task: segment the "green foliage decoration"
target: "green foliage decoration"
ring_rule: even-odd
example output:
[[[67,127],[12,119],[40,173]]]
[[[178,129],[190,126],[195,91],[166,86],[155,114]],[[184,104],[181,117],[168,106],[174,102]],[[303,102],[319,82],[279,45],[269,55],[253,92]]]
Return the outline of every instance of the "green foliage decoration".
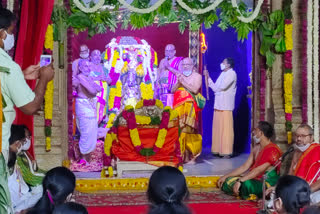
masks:
[[[256,19],[249,23],[243,22],[237,18],[241,15],[248,17],[254,12],[248,8],[245,3],[240,2],[237,9],[232,6],[231,0],[226,0],[219,4],[216,9],[203,14],[197,15],[190,13],[184,9],[177,3],[173,4],[172,0],[167,0],[156,10],[147,14],[140,14],[121,9],[120,4],[117,0],[105,0],[105,4],[114,9],[100,10],[93,13],[85,13],[75,6],[73,0],[69,0],[71,7],[71,13],[70,17],[60,6],[55,6],[54,13],[52,19],[54,23],[60,23],[54,30],[60,33],[69,26],[73,27],[75,33],[88,30],[88,36],[91,37],[96,34],[107,32],[109,30],[114,32],[116,28],[121,26],[122,29],[140,29],[155,24],[162,26],[177,21],[179,30],[182,34],[188,28],[192,31],[198,31],[202,24],[208,30],[215,22],[219,21],[218,26],[221,30],[225,31],[229,28],[234,28],[239,41],[243,41],[248,38],[249,33],[254,31],[259,32],[261,43],[260,53],[267,58],[267,66],[271,67],[275,59],[275,53],[282,53],[285,51],[284,32],[284,17],[292,17],[289,5],[289,10],[285,7],[284,11],[275,11],[269,14],[264,14],[260,13]],[[183,0],[189,7],[195,9],[203,9],[212,4],[209,0]],[[150,0],[134,0],[132,3],[133,6],[141,9],[150,7]],[[293,0],[284,0],[289,3]],[[59,36],[53,39],[58,40]],[[64,21],[65,25],[61,24]]]

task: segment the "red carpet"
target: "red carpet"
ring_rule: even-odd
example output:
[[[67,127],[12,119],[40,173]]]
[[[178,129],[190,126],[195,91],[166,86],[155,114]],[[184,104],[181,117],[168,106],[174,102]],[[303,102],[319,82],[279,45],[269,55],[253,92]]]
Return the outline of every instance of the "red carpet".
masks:
[[[217,213],[230,214],[228,213],[241,214],[255,214],[258,209],[255,207],[255,203],[248,202],[246,203],[214,203],[210,204],[206,203],[200,204],[202,203],[194,204],[188,204],[188,205],[194,214],[204,214],[209,213],[207,214]],[[88,207],[88,210],[89,214],[114,213],[119,214],[145,214],[147,210],[147,206],[105,206],[103,207]]]

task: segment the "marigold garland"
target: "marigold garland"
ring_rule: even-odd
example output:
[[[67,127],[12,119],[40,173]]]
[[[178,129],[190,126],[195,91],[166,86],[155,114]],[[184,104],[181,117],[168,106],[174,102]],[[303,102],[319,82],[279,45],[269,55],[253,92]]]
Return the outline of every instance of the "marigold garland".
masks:
[[[291,133],[292,127],[292,85],[293,81],[292,64],[292,53],[293,45],[292,28],[293,30],[292,21],[292,15],[291,8],[292,0],[287,0],[284,4],[285,8],[284,8],[286,16],[285,19],[285,39],[286,51],[284,55],[284,69],[285,67],[283,84],[284,92],[284,102],[286,125],[287,136],[288,144],[292,144],[292,131]]]
[[[51,141],[52,129],[51,131],[52,124],[53,104],[53,103],[54,83],[52,79],[47,85],[47,86],[44,98],[45,101],[44,106],[45,128],[45,132],[46,150],[47,152],[51,151]],[[45,36],[45,41],[44,46],[45,48],[50,50],[51,52],[53,49],[53,29],[52,25],[48,25],[47,30]]]
[[[47,28],[47,30],[45,36],[45,41],[44,45],[45,49],[48,49],[52,51],[53,49],[53,42],[54,44],[53,37],[53,25],[51,24],[49,24]]]
[[[140,84],[141,96],[143,100],[146,100],[153,99],[154,95],[154,90],[153,92],[152,84],[150,83],[148,84],[142,83]]]
[[[157,139],[153,148],[151,149],[147,148],[143,148],[137,127],[137,124],[148,125],[152,125],[153,121],[151,117],[143,116],[139,115],[135,115],[133,106],[127,105],[123,111],[119,116],[122,116],[127,122],[131,140],[137,152],[138,152],[142,155],[152,155],[158,152],[162,148],[166,138],[169,121],[173,120],[173,119],[177,118],[178,114],[175,110],[173,110],[168,106],[166,106],[162,113],[162,118],[160,122],[160,125],[158,134]],[[107,134],[105,140],[104,147],[104,151],[107,157],[105,158],[107,159],[105,165],[108,166],[111,164],[111,148],[114,141],[118,142],[117,135],[117,130],[118,122],[117,124],[118,117],[112,127]],[[156,105],[160,108],[163,107],[163,103],[161,106],[161,101],[153,100],[140,100],[137,105],[141,105],[140,109],[144,106],[152,106]],[[113,116],[111,117],[115,117],[114,113]]]

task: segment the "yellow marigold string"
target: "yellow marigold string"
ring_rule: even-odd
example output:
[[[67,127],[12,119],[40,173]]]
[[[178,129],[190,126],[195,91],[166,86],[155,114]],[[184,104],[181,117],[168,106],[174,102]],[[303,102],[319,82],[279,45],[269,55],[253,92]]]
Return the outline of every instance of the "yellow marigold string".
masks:
[[[137,103],[135,108],[138,109],[142,108],[143,106],[143,100],[141,100]]]
[[[128,63],[129,62],[125,61],[123,66],[121,70],[121,73],[127,73],[128,69]]]
[[[51,149],[51,129],[52,123],[51,125],[53,110],[53,102],[54,84],[52,79],[47,85],[47,86],[44,99],[45,99],[44,109],[45,123],[45,127],[46,145],[46,151],[50,151]]]
[[[53,50],[53,42],[54,44],[53,37],[53,25],[51,24],[49,24],[47,28],[47,30],[45,36],[45,41],[44,45],[45,49],[48,49]]]
[[[109,177],[113,177],[113,168],[110,166],[109,165],[108,170]]]
[[[154,92],[152,88],[152,84],[150,82],[149,84],[141,83],[140,85],[141,95],[142,99],[148,100],[153,99],[154,95]]]
[[[156,103],[155,105],[161,109],[163,109],[163,103],[159,100],[157,98]]]
[[[119,53],[116,49],[114,52],[114,54],[111,66],[114,67],[116,66],[117,61],[119,57]]]
[[[136,119],[136,123],[139,124],[143,125],[147,125],[151,123],[151,118],[147,116],[137,115],[135,115]]]
[[[143,77],[144,76],[144,72],[143,65],[141,64],[137,66],[136,71],[136,72],[139,77]]]
[[[140,146],[141,146],[141,142],[137,128],[133,129],[129,129],[129,131],[131,139],[132,142],[135,147]]]
[[[157,139],[155,143],[155,144],[158,148],[162,148],[164,144],[166,136],[167,136],[167,129],[163,128],[164,129],[160,129],[158,135]]]
[[[158,66],[158,62],[157,53],[158,52],[154,51],[154,63],[157,67]]]
[[[112,140],[112,136],[109,132],[106,136],[104,144],[104,151],[107,156],[110,156],[111,154],[110,150],[112,146],[113,138]]]
[[[285,24],[285,40],[286,50],[291,50],[293,49],[293,45],[292,32],[293,28],[292,24]]]

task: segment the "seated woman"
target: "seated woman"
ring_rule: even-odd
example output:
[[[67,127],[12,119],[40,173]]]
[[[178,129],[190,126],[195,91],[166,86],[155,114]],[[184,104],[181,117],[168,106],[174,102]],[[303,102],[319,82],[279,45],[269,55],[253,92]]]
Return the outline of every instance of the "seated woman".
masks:
[[[189,193],[187,186],[186,180],[182,172],[176,168],[169,166],[164,166],[159,168],[153,172],[150,178],[148,187],[147,194],[148,199],[151,204],[148,211],[148,214],[190,214],[191,212],[187,206],[182,202],[188,197]]]
[[[24,137],[24,141],[22,141],[22,145],[20,154],[19,152],[17,158],[17,163],[19,166],[21,170],[23,178],[28,185],[33,186],[41,185],[46,172],[46,171],[39,169],[36,162],[33,158],[28,151],[31,145],[31,133],[29,129],[24,125],[19,125],[19,127],[24,128],[23,129]],[[12,130],[11,133],[13,133]],[[20,128],[18,129],[21,130]]]
[[[275,199],[273,199],[273,206],[277,214],[299,214],[304,207],[310,203],[310,187],[306,181],[298,177],[290,175],[282,176],[278,181],[276,185],[275,194]]]
[[[64,167],[55,167],[47,172],[43,180],[43,194],[39,201],[36,204],[28,213],[52,213],[54,209],[58,206],[62,204],[70,201],[72,195],[75,188],[76,183],[76,179],[74,174],[68,169]]]

